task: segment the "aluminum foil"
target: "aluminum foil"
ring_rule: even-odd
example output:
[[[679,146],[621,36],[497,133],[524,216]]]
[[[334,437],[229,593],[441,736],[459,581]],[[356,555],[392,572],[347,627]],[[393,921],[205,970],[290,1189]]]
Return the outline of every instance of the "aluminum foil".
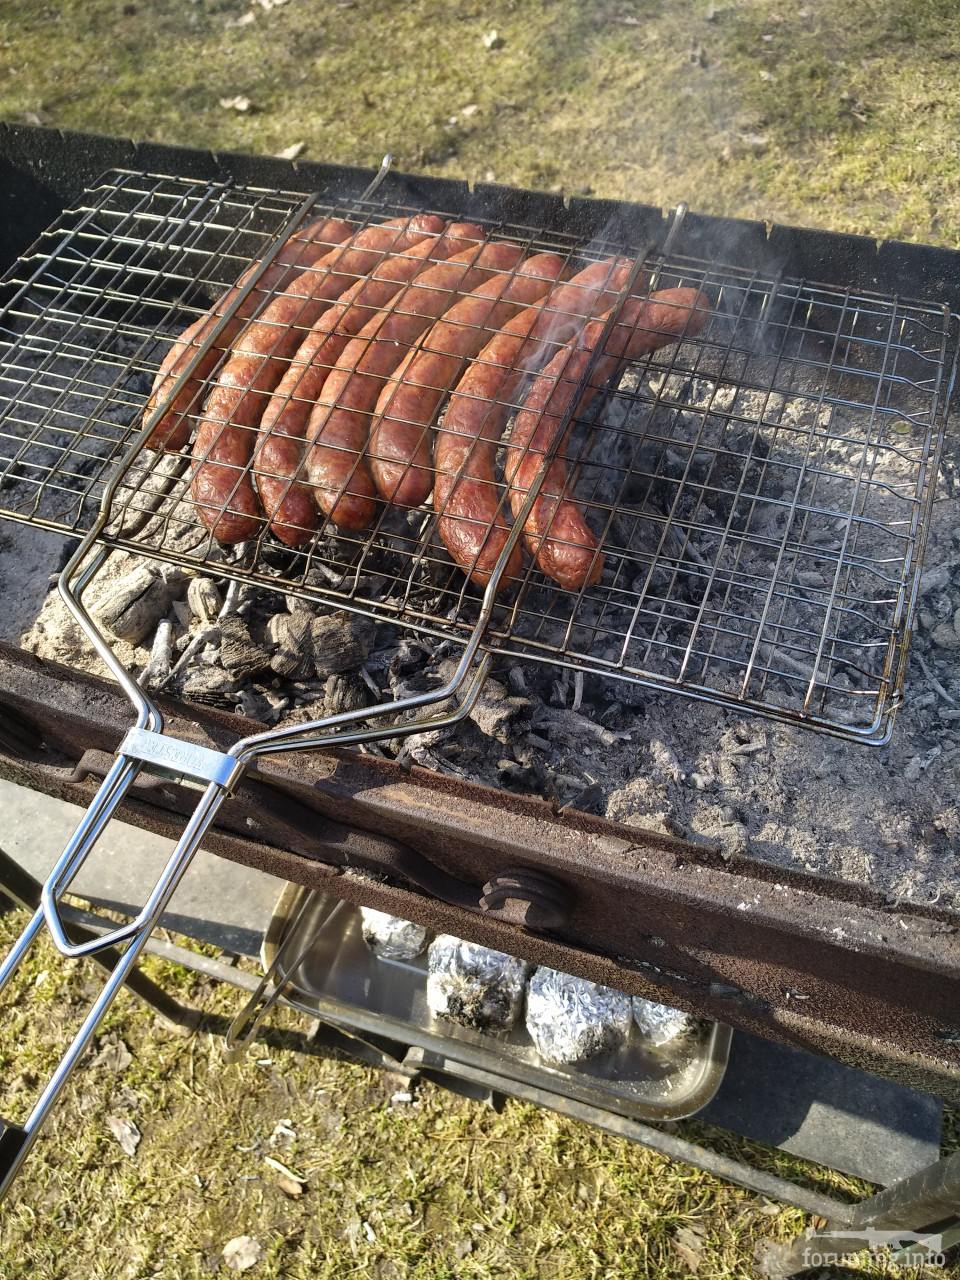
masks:
[[[397,960],[410,959],[420,954],[426,945],[427,930],[419,925],[368,907],[361,907],[362,935],[367,946],[380,958]]]
[[[690,1031],[695,1024],[695,1019],[685,1012],[659,1003],[635,996],[632,1001],[633,1007],[633,1017],[639,1031],[649,1046],[659,1047],[671,1042]]]
[[[448,935],[439,935],[431,944],[428,955],[427,1002],[432,1015],[478,1031],[507,1031],[516,1021],[520,1011],[528,965],[515,957]]]
[[[625,1043],[630,1031],[631,1007],[629,996],[617,990],[541,966],[534,973],[529,984],[526,1007],[526,1027],[539,1055],[546,1060],[560,1064],[576,1063],[619,1048]]]

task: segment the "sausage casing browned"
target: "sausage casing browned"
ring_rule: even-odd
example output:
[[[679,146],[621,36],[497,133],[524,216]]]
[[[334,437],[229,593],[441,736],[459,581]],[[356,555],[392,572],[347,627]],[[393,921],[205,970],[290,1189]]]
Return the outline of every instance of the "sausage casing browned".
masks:
[[[606,316],[587,325],[579,336],[554,357],[529,388],[507,444],[505,467],[510,505],[515,519],[520,518],[528,496],[556,443],[604,331]],[[527,547],[541,570],[565,589],[578,590],[599,580],[604,565],[599,543],[578,505],[568,494],[568,469],[562,451],[551,460],[523,527]],[[622,365],[623,360],[636,359],[701,330],[708,314],[708,298],[693,288],[675,288],[656,292],[647,299],[626,300],[569,420],[586,407]]]
[[[257,319],[243,333],[221,369],[205,404],[194,444],[195,467],[191,484],[192,496],[202,521],[222,544],[233,544],[255,536],[264,523],[249,471],[258,422],[268,398],[303,337],[334,299],[374,268],[385,252],[402,250],[442,228],[443,222],[429,214],[367,227],[298,276],[285,290],[275,296]]]
[[[478,586],[485,586],[511,532],[501,514],[502,496],[494,474],[497,446],[524,383],[595,314],[610,307],[629,278],[630,264],[622,260],[605,260],[591,264],[566,283],[554,288],[545,300],[522,311],[486,344],[463,374],[447,406],[433,446],[435,470],[433,504],[438,514],[438,532],[452,558]],[[515,548],[505,571],[508,577],[520,572],[520,548]]]
[[[317,219],[292,235],[260,277],[256,285],[221,331],[216,344],[203,356],[187,381],[152,428],[146,442],[148,448],[177,452],[189,439],[192,415],[197,412],[204,382],[213,372],[242,330],[244,325],[276,290],[285,288],[301,271],[354,234],[355,228],[342,219]],[[231,305],[260,264],[255,263],[242,274],[235,286],[225,292],[211,308],[196,319],[173,344],[165,356],[156,375],[145,412],[147,418],[172,395],[175,383],[196,351]]]
[[[297,478],[303,464],[303,440],[310,414],[328,376],[347,344],[405,284],[433,264],[463,251],[468,242],[483,239],[484,231],[477,223],[453,223],[438,235],[424,239],[404,252],[388,256],[365,278],[359,281],[320,317],[297,351],[266,408],[260,423],[260,440],[252,471],[263,508],[274,534],[289,546],[301,546],[320,523],[312,488]]]
[[[464,366],[517,311],[544,296],[564,271],[565,259],[555,253],[534,254],[511,271],[488,280],[452,306],[433,326],[421,345],[412,350],[380,392],[369,442],[369,464],[374,481],[383,500],[405,507],[419,506],[429,495],[433,485],[430,428],[439,405],[455,383]]]
[[[492,274],[511,269],[522,258],[522,250],[512,243],[488,241],[426,271],[400,293],[383,313],[368,324],[348,345],[325,383],[320,400],[312,412],[308,432],[307,473],[321,511],[341,529],[358,530],[372,523],[376,508],[376,491],[364,457],[370,423],[382,385],[433,321],[446,312],[463,293],[469,292]]]

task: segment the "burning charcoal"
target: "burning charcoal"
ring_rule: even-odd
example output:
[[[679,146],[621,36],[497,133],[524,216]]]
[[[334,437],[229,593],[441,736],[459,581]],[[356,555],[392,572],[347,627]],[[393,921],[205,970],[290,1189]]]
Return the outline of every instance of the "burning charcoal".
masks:
[[[265,671],[270,667],[271,659],[267,651],[253,640],[247,625],[241,617],[235,613],[222,618],[220,625],[221,635],[220,660],[223,667],[230,675],[240,680],[248,679]]]
[[[262,692],[246,687],[241,687],[237,695],[237,712],[250,719],[266,723],[275,723],[279,716]]]
[[[648,1045],[654,1047],[661,1047],[689,1033],[696,1026],[696,1019],[683,1011],[640,997],[634,996],[632,1002],[632,1009],[634,1022]]]
[[[367,705],[366,687],[363,681],[352,675],[336,674],[328,677],[324,685],[324,716],[332,716],[355,710]]]
[[[140,683],[146,688],[152,688],[166,681],[171,671],[173,644],[173,628],[169,619],[163,619],[159,624],[151,648],[150,658],[140,677]]]
[[[526,1006],[526,1028],[539,1055],[548,1061],[560,1064],[579,1062],[618,1049],[625,1043],[630,1031],[631,1007],[630,997],[623,992],[541,966],[534,973],[529,983]]]
[[[302,678],[314,672],[320,678],[359,668],[370,652],[374,631],[372,622],[340,611],[318,617],[304,611],[293,614],[280,614],[273,617],[268,625],[268,638],[278,647],[269,664],[276,673],[286,678]]]
[[[216,620],[222,606],[222,601],[220,593],[216,585],[210,578],[202,577],[193,577],[190,581],[187,592],[187,602],[192,614],[203,623],[210,623]]]
[[[362,935],[365,943],[378,957],[391,960],[412,959],[422,952],[426,944],[427,930],[419,925],[371,908],[361,907]]]
[[[334,613],[311,619],[310,632],[315,670],[318,676],[328,676],[358,668],[365,660],[371,651],[374,635],[374,625],[369,619],[339,611]]]
[[[305,676],[312,670],[312,648],[310,638],[310,624],[313,616],[303,610],[293,614],[278,614],[271,618],[267,627],[267,637],[277,648],[270,661],[271,669],[283,678],[295,678]]]
[[[484,735],[507,745],[528,730],[532,704],[529,699],[510,695],[506,686],[496,680],[487,678],[478,698],[468,717]],[[456,661],[448,660],[439,664],[437,671],[442,681],[447,682],[452,678],[457,666]]]
[[[960,649],[960,637],[952,622],[944,621],[936,624],[931,633],[931,638],[934,644],[941,648],[951,650]]]
[[[203,666],[195,669],[184,683],[182,692],[186,700],[216,706],[235,705],[237,682],[219,667]]]
[[[525,962],[500,952],[447,935],[440,935],[432,942],[428,955],[427,1003],[432,1015],[478,1031],[507,1031],[515,1022],[519,1013],[528,966]]]
[[[109,588],[98,601],[95,607],[96,617],[114,637],[132,644],[138,644],[155,630],[158,623],[168,612],[174,592],[172,585],[153,567],[143,564],[111,583]]]

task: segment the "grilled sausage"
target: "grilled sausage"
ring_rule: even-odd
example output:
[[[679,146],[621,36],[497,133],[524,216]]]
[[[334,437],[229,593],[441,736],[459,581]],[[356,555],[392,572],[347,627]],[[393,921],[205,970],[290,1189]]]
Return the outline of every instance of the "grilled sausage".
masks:
[[[369,465],[375,484],[383,500],[405,507],[419,506],[428,497],[433,485],[430,427],[438,407],[456,381],[466,360],[476,355],[487,340],[521,309],[543,297],[564,271],[564,259],[553,253],[533,255],[513,271],[494,277],[460,300],[434,325],[421,346],[412,350],[380,393],[369,443]]]
[[[264,524],[248,468],[255,442],[255,429],[266,403],[303,336],[303,328],[311,328],[327,306],[361,276],[365,276],[387,251],[397,252],[442,229],[443,221],[428,214],[368,227],[300,274],[285,290],[274,297],[255,322],[245,330],[221,370],[205,405],[194,445],[195,468],[191,484],[192,497],[204,524],[222,544],[234,544],[255,536]]]
[[[340,528],[354,530],[365,528],[374,517],[376,490],[362,454],[366,444],[370,419],[383,383],[434,320],[443,315],[462,293],[469,292],[492,273],[512,269],[522,256],[520,247],[506,242],[486,242],[424,272],[395,299],[382,315],[375,318],[349,343],[324,386],[322,397],[312,412],[308,432],[307,472],[320,510]]]
[[[607,260],[591,264],[568,282],[554,289],[545,301],[523,310],[490,340],[466,370],[451,397],[434,443],[435,474],[433,504],[439,516],[438,531],[451,557],[478,586],[485,586],[506,542],[510,529],[500,515],[500,493],[495,477],[495,460],[499,441],[523,383],[553,354],[557,344],[566,342],[581,329],[591,315],[610,307],[627,281],[630,268],[625,262]],[[519,548],[514,549],[506,570],[508,577],[517,575],[521,563]]]
[[[323,314],[302,343],[266,407],[260,425],[260,440],[252,471],[263,508],[275,535],[290,547],[301,546],[319,524],[319,514],[311,487],[295,479],[303,464],[303,438],[313,405],[319,396],[328,375],[348,343],[405,284],[432,263],[441,261],[465,249],[467,242],[483,239],[483,228],[471,223],[454,223],[437,237],[426,238],[402,254],[390,255],[366,278],[359,281]]]
[[[150,449],[177,452],[188,440],[190,433],[190,412],[197,408],[203,385],[242,330],[244,324],[276,290],[285,288],[298,273],[354,234],[355,228],[341,219],[318,219],[299,230],[283,245],[254,288],[219,335],[218,344],[208,351],[149,434],[146,445]],[[145,412],[148,417],[171,395],[175,383],[196,350],[227,310],[259,265],[255,262],[210,309],[195,320],[167,352],[156,375]]]
[[[505,468],[509,500],[514,519],[518,519],[561,429],[605,328],[606,317],[589,323],[564,351],[558,352],[529,388],[507,444]],[[525,541],[540,569],[565,589],[575,591],[599,581],[604,563],[599,544],[576,502],[565,496],[569,477],[564,457],[558,455],[551,462],[524,526]],[[572,415],[580,414],[627,359],[637,359],[675,341],[700,332],[707,315],[708,299],[692,287],[659,291],[646,300],[630,298],[625,303]]]

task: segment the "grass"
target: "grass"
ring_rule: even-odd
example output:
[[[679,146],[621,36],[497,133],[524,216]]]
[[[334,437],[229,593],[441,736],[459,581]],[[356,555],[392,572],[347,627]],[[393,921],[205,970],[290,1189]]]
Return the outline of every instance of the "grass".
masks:
[[[804,1215],[566,1119],[511,1101],[501,1115],[427,1084],[418,1090],[415,1105],[390,1105],[398,1079],[349,1063],[295,1050],[294,1030],[304,1031],[304,1019],[289,1010],[274,1015],[275,1033],[235,1066],[222,1065],[217,1027],[238,1008],[241,995],[173,965],[148,957],[144,968],[170,991],[205,1011],[207,1027],[187,1040],[163,1028],[146,1009],[122,993],[101,1030],[94,1053],[120,1041],[132,1054],[125,1069],[90,1064],[75,1075],[5,1206],[0,1237],[3,1280],[197,1278],[226,1273],[220,1255],[228,1239],[247,1234],[263,1246],[256,1280],[338,1280],[351,1275],[422,1280],[631,1280],[635,1277],[751,1277],[753,1246],[764,1237],[789,1239],[808,1225]],[[0,1068],[7,1115],[22,1115],[93,990],[94,973],[82,967],[61,968],[45,943],[33,952],[5,1008]],[[792,1156],[710,1133],[719,1148],[845,1199],[864,1195],[869,1188],[845,1175],[813,1170]],[[110,1114],[132,1118],[143,1135],[134,1157],[125,1156],[106,1126]],[[307,1181],[302,1199],[287,1199],[264,1156],[275,1157]],[[26,919],[22,912],[0,915],[0,950],[5,951]],[[877,1257],[853,1265],[851,1274],[879,1278],[890,1271]],[[296,1136],[276,1146],[270,1137],[282,1121]]]
[[[436,0],[294,0],[268,8],[251,0],[0,0],[0,117],[204,147],[274,152],[301,142],[309,159],[372,165],[389,148],[402,169],[670,205],[684,198],[699,210],[960,246],[960,97],[956,92],[960,34],[954,0],[813,0],[787,5],[775,0],[471,0],[455,5]],[[90,1067],[72,1083],[5,1209],[0,1231],[2,1280],[145,1277],[185,1280],[222,1273],[221,1249],[231,1237],[250,1233],[263,1245],[257,1280],[365,1276],[417,1280],[629,1280],[633,1277],[753,1276],[752,1248],[761,1237],[790,1238],[807,1224],[803,1215],[553,1115],[511,1102],[501,1116],[425,1085],[415,1107],[389,1105],[396,1082],[357,1066],[296,1052],[289,1036],[227,1068],[210,1029],[184,1042],[122,995],[100,1035],[127,1044],[133,1059],[120,1075]],[[21,1115],[92,988],[85,968],[62,973],[49,950],[39,949],[5,1010],[0,1062],[7,1115]],[[214,1017],[234,1011],[238,995],[151,959],[153,974]],[[802,1162],[725,1138],[720,1143],[788,1176],[811,1178]],[[144,1136],[133,1159],[125,1156],[105,1125],[109,1114],[132,1115]],[[308,1180],[304,1197],[289,1201],[262,1157],[272,1152]],[[866,1192],[855,1180],[827,1173],[819,1189],[850,1196]],[[5,949],[24,921],[13,912],[0,917],[0,951]],[[289,1149],[269,1145],[278,1121],[288,1119],[297,1136]],[[885,1276],[887,1266],[878,1258],[853,1265],[855,1275]],[[219,104],[240,94],[251,101],[245,114]],[[488,49],[482,37],[495,29],[500,47]]]
[[[954,0],[812,0],[787,6],[776,0],[490,0],[455,5],[438,0],[291,0],[265,10],[257,0],[99,0],[0,0],[0,116],[213,148],[275,152],[300,142],[309,158],[371,165],[389,147],[404,169],[668,204],[684,199],[706,212],[817,225],[875,235],[960,245],[960,99],[955,91],[960,41]],[[251,100],[246,114],[219,105],[239,95]],[[489,50],[482,37],[494,30],[502,44]]]

